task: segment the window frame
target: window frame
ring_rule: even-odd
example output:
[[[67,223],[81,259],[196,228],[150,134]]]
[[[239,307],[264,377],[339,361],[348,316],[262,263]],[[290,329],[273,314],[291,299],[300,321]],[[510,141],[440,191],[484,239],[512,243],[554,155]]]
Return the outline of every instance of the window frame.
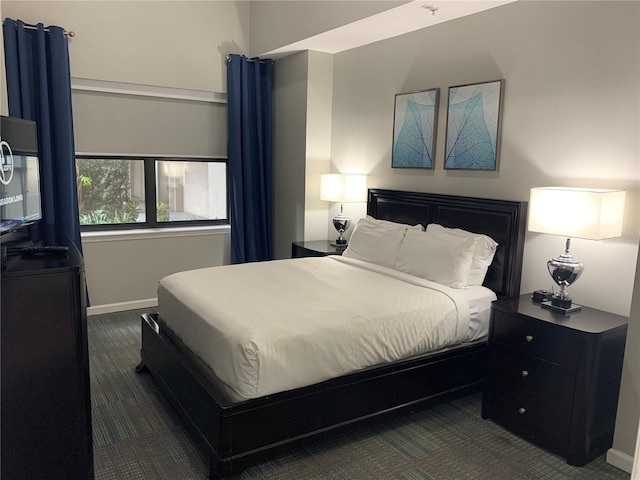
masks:
[[[86,224],[80,224],[81,232],[110,231],[144,229],[177,228],[211,226],[229,226],[230,209],[229,194],[229,178],[228,157],[218,156],[173,156],[169,155],[101,154],[75,153],[76,159],[111,160],[132,160],[143,161],[145,197],[145,221],[132,223]],[[196,162],[211,163],[224,163],[226,172],[225,178],[227,203],[226,207],[226,219],[188,220],[166,221],[161,222],[157,221],[156,161]]]

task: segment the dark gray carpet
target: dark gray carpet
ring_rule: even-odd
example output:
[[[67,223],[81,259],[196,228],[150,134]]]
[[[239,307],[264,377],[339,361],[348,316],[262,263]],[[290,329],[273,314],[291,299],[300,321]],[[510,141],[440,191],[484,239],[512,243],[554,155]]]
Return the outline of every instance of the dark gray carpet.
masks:
[[[630,475],[606,463],[603,456],[581,468],[571,467],[563,460],[513,435],[489,421],[480,418],[481,395],[476,394],[446,404],[415,412],[391,415],[285,450],[252,465],[232,479],[277,479],[281,480],[340,479],[453,480],[462,479],[524,479],[628,480]],[[139,360],[140,336],[139,315],[145,310],[134,310],[120,313],[90,316],[88,322],[93,423],[95,480],[170,480],[207,479],[208,458],[196,438],[191,436],[160,392],[149,374],[137,374],[133,371]]]

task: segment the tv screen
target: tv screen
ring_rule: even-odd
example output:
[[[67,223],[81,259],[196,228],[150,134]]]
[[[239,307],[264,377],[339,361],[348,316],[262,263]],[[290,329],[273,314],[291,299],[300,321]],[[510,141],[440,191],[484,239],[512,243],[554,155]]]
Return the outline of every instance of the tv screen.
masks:
[[[40,185],[40,177],[36,127],[35,122],[4,116],[0,116],[0,230],[0,236],[42,219]]]

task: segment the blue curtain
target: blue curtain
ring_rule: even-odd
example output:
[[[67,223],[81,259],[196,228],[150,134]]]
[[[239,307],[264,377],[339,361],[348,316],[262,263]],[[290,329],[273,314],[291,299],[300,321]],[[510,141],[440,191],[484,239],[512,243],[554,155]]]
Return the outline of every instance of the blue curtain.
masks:
[[[272,60],[249,59],[240,55],[230,55],[227,64],[229,196],[231,232],[231,263],[239,263],[270,260],[273,258],[272,236],[272,100],[273,64]]]
[[[68,45],[64,30],[58,26],[45,27],[41,24],[33,26],[7,18],[4,22],[4,41],[9,115],[35,121],[38,129],[38,143],[41,166],[42,204],[44,221],[66,236],[82,251],[77,196],[76,169],[73,129],[70,74]]]

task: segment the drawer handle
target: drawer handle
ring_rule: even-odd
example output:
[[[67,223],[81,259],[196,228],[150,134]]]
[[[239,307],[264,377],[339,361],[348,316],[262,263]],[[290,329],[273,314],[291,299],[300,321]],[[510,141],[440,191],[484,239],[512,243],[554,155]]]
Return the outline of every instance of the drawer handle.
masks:
[[[521,373],[522,377],[526,377],[525,378],[529,376],[529,372],[527,370],[523,370]]]
[[[526,335],[525,340],[530,343],[531,342],[533,341],[534,337],[531,335]]]
[[[518,412],[520,415],[524,415],[526,413],[526,409],[522,407],[520,407],[518,411]]]

